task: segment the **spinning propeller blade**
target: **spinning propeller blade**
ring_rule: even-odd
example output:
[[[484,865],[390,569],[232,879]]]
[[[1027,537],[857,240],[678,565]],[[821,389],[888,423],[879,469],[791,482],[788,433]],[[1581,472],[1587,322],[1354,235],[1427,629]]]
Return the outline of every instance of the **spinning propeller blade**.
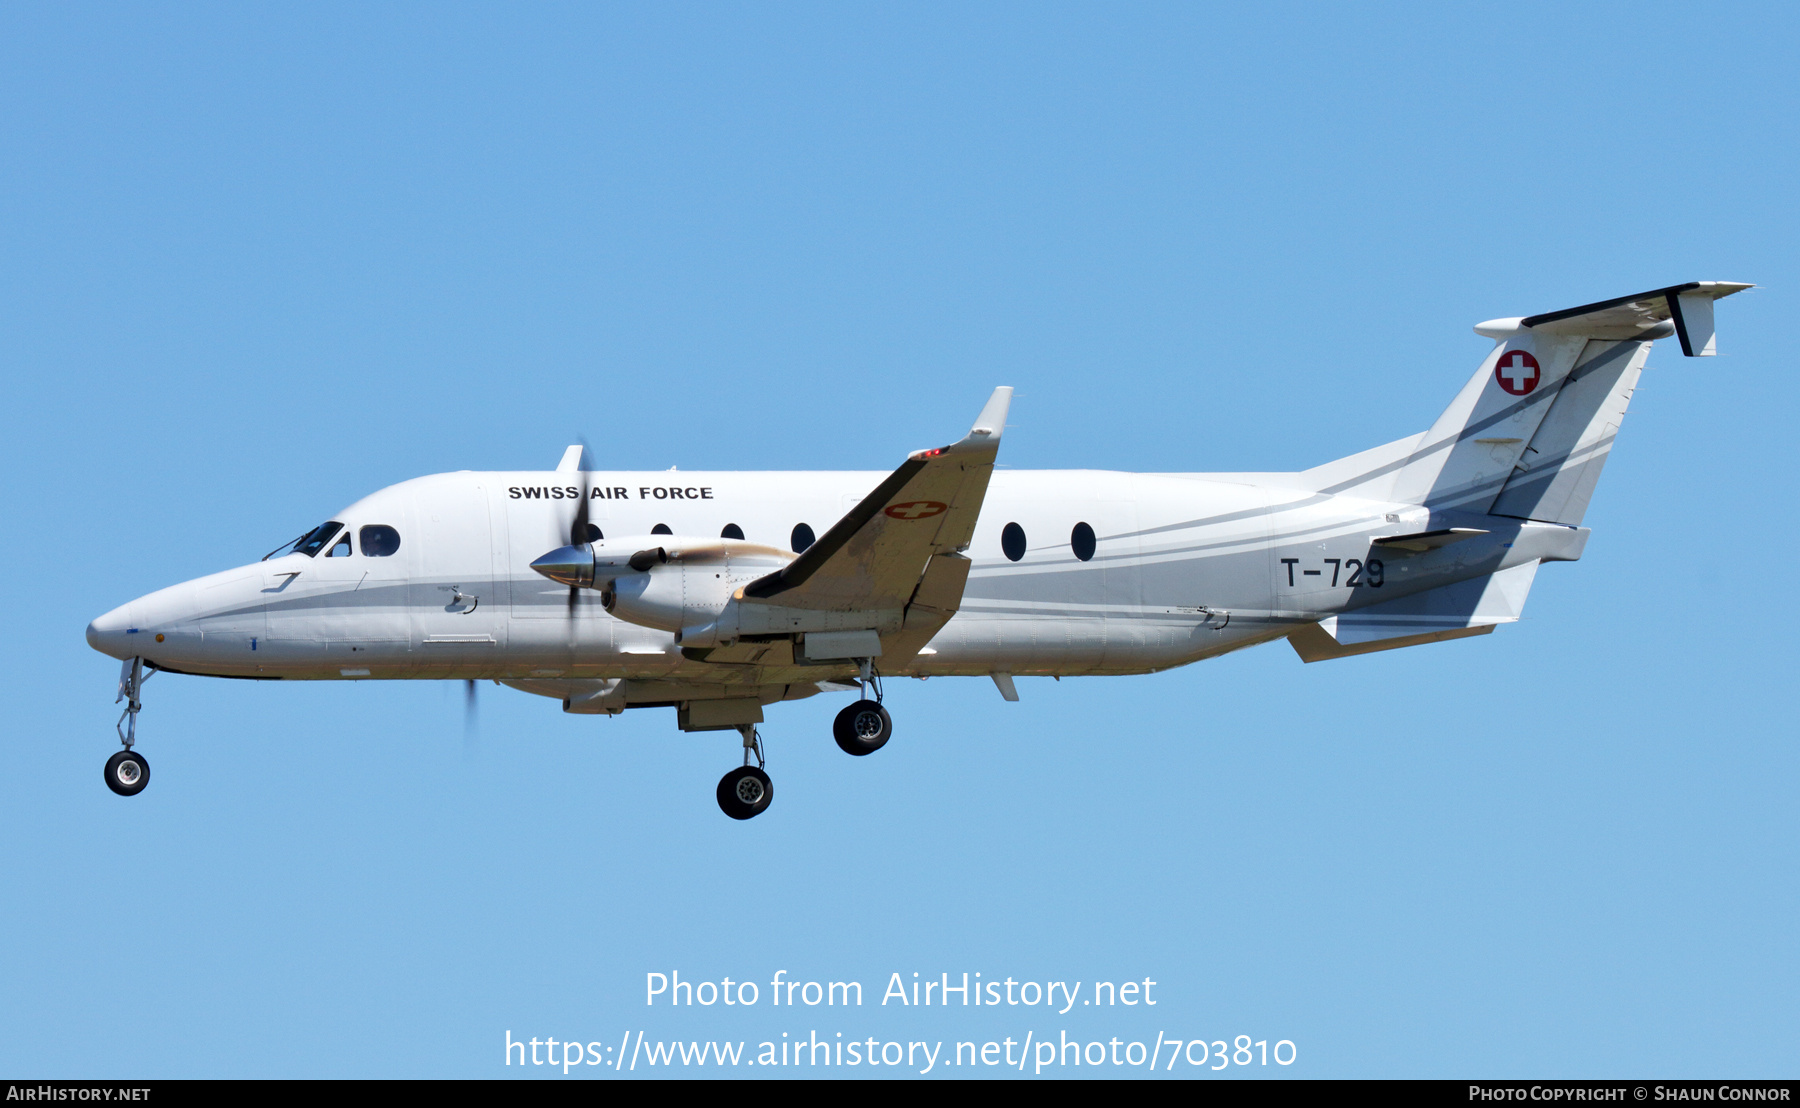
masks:
[[[582,471],[581,496],[570,530],[570,546],[583,546],[595,540],[594,530],[589,521],[589,499],[591,492],[587,477],[588,454],[585,437],[577,437],[581,448],[581,467]],[[571,585],[567,601],[567,613],[570,618],[574,618],[579,598],[579,588]]]
[[[464,757],[474,754],[478,732],[478,704],[477,683],[476,679],[467,679],[465,683],[464,706],[465,710],[464,731]]]

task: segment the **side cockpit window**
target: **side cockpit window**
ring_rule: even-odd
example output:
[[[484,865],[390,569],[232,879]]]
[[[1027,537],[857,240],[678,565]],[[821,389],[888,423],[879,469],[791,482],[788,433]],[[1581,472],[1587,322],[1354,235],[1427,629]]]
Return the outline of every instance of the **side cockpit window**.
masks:
[[[351,556],[352,552],[350,532],[346,530],[336,542],[330,547],[326,556],[334,558]]]
[[[365,525],[359,529],[358,540],[362,555],[372,557],[384,557],[394,555],[400,547],[400,535],[395,528],[385,525]]]
[[[293,544],[293,552],[303,554],[308,557],[316,557],[344,526],[339,521],[329,521],[308,532]]]

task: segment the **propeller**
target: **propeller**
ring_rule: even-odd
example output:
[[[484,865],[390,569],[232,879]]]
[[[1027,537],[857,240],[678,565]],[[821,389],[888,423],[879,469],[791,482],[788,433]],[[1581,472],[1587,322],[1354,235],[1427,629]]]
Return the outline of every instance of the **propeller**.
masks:
[[[478,704],[477,681],[469,678],[465,683],[465,726],[464,731],[465,753],[472,753],[478,731]]]
[[[569,541],[571,546],[584,546],[598,539],[597,530],[589,522],[589,499],[591,492],[587,476],[588,454],[585,437],[577,437],[581,447],[580,464],[582,474],[581,495],[571,527]],[[571,619],[575,616],[579,598],[579,586],[571,586],[568,594],[567,613]]]

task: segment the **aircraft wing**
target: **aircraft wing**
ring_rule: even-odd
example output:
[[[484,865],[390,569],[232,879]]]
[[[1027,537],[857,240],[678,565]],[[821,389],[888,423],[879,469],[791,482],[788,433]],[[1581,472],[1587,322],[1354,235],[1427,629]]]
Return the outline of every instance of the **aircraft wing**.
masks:
[[[994,464],[1012,394],[1011,387],[997,387],[966,437],[948,446],[916,452],[792,563],[743,587],[740,597],[746,608],[761,604],[788,610],[879,615],[869,626],[883,625],[883,653],[892,655],[894,625],[910,608],[929,609],[943,617],[930,621],[906,619],[918,641],[907,654],[915,653],[930,637],[917,638],[926,621],[941,627],[960,602],[969,562],[958,553],[971,541]]]

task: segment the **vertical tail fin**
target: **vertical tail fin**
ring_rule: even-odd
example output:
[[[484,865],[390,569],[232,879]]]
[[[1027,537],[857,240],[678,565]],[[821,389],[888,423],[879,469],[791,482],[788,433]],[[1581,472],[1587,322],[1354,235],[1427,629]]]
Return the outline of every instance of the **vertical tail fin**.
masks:
[[[1654,339],[1676,335],[1690,357],[1716,354],[1713,301],[1753,286],[1727,282],[1692,282],[1538,316],[1494,320],[1476,326],[1477,332],[1500,341],[1430,430],[1417,438],[1318,468],[1321,490],[1424,505],[1437,509],[1499,514],[1573,525],[1581,520]]]
[[[1580,525],[1652,345],[1649,341],[1588,340],[1575,369],[1568,376],[1488,512],[1573,526]]]

